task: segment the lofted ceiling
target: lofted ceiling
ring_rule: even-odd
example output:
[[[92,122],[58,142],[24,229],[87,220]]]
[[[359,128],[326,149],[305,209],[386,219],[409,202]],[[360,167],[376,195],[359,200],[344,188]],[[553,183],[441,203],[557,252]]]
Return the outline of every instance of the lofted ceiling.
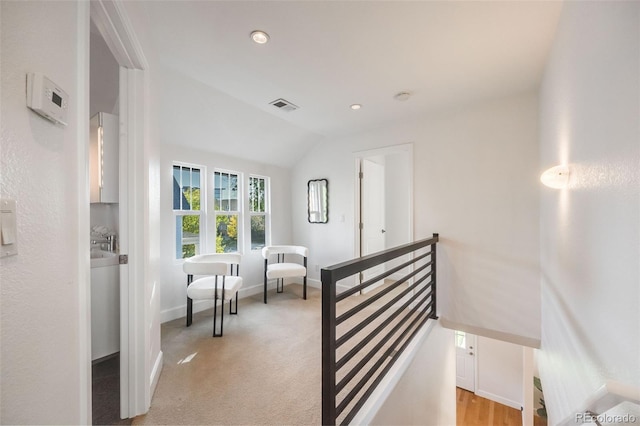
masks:
[[[162,84],[162,130],[166,142],[231,153],[241,148],[243,157],[289,167],[314,144],[321,140],[360,132],[384,125],[418,118],[432,111],[536,89],[539,84],[562,6],[561,2],[540,1],[147,1],[138,3],[147,23],[148,36],[156,47]],[[282,97],[301,108],[291,112],[280,111],[268,103]],[[264,45],[253,44],[248,35],[257,28],[270,34],[270,42]],[[413,95],[403,103],[392,97],[403,90]],[[362,104],[362,109],[353,112],[349,106],[355,103]]]

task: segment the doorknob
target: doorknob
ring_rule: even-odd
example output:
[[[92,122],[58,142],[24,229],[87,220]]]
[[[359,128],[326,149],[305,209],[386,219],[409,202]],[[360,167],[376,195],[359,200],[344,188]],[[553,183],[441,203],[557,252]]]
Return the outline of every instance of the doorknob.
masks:
[[[382,228],[381,233],[385,233],[386,231],[387,230],[383,229]]]
[[[469,355],[473,355],[473,352],[469,352]]]

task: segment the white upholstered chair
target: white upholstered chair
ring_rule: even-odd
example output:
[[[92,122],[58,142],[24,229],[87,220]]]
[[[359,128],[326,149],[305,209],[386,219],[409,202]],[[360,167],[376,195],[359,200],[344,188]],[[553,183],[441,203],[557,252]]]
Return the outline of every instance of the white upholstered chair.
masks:
[[[203,254],[194,256],[185,260],[183,270],[187,275],[187,314],[186,323],[187,327],[191,325],[193,312],[193,300],[214,300],[213,331],[214,338],[223,336],[224,302],[229,300],[229,314],[237,314],[238,306],[238,290],[242,287],[243,281],[239,274],[240,254],[223,253],[217,254]],[[221,303],[220,333],[216,332],[218,299]],[[231,310],[234,297],[235,295],[235,311]],[[193,276],[204,276],[194,280]]]
[[[308,248],[302,246],[284,245],[278,246],[267,246],[262,249],[262,253],[264,260],[264,303],[267,304],[267,284],[269,279],[276,279],[276,289],[277,293],[282,293],[284,289],[284,278],[303,277],[303,299],[307,299],[307,266]],[[302,258],[302,264],[291,261],[297,255],[298,259]],[[269,263],[271,256],[277,256],[277,261]],[[285,254],[290,258],[285,261]]]

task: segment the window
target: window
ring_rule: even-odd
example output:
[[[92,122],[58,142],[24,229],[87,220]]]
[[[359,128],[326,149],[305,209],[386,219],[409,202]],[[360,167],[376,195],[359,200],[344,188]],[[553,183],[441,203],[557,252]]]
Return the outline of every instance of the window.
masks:
[[[252,250],[257,250],[263,248],[266,244],[267,231],[268,195],[268,186],[267,178],[254,176],[250,176],[249,181],[249,201],[250,207],[251,247]]]
[[[234,252],[239,251],[238,240],[239,242],[240,220],[240,209],[241,211],[239,192],[240,188],[238,174],[231,172],[215,171],[214,176],[214,201],[216,236],[216,253]]]
[[[188,258],[200,253],[201,218],[203,210],[200,194],[201,186],[201,168],[185,165],[173,164],[173,208],[175,216],[176,232],[176,259]]]

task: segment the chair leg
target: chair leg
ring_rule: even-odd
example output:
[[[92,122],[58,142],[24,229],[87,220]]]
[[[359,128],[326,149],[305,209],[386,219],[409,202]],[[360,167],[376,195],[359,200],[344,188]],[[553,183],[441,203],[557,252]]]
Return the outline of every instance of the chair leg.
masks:
[[[192,299],[187,296],[187,305],[186,322],[186,326],[189,327],[192,323],[193,303]],[[193,275],[188,275],[187,278],[187,288],[191,283],[193,279]]]
[[[186,322],[186,326],[189,327],[192,323],[193,305],[193,301],[191,298],[187,297],[187,309]]]
[[[238,292],[236,292],[235,303],[236,306],[235,311],[232,311],[232,307],[233,299],[230,299],[229,310],[229,314],[232,315],[237,315],[238,311]]]
[[[219,300],[216,293],[216,296],[214,300],[214,308],[213,329],[213,337],[222,337],[223,335],[223,331],[224,309],[224,300],[222,300],[222,303],[220,311],[221,311],[220,326],[220,332],[216,334],[217,312],[217,301]]]
[[[267,304],[267,267],[268,261],[269,260],[265,259],[264,276],[264,304]]]
[[[303,279],[303,299],[306,300],[307,298],[307,270],[308,264],[307,266],[308,260],[306,256],[303,258],[303,262],[305,270],[305,275]]]

